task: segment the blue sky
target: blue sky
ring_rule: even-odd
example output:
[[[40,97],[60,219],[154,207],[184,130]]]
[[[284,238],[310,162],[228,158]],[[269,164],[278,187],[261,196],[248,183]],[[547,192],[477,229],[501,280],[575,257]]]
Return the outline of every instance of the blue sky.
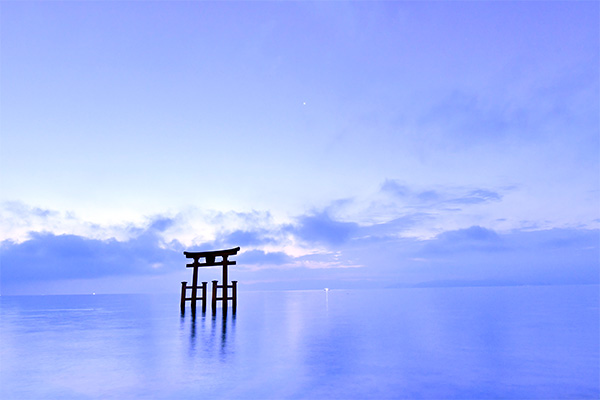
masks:
[[[599,274],[600,176],[599,4],[595,2],[93,2],[29,2],[0,3],[1,186],[2,294],[173,291],[189,276],[182,250],[243,247],[232,275],[248,288],[377,287],[436,284],[522,284],[597,283]],[[217,279],[218,270],[207,270],[205,280]]]

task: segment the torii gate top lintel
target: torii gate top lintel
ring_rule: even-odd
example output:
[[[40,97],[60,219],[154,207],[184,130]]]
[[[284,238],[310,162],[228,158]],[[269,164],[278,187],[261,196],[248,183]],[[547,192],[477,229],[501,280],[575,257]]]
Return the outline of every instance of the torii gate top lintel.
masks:
[[[211,251],[197,252],[182,252],[188,258],[192,258],[195,262],[192,264],[187,264],[187,267],[206,266],[231,265],[235,265],[237,262],[227,260],[228,256],[236,255],[240,248],[239,246],[235,248],[222,250]],[[214,262],[216,257],[222,257],[222,261],[218,262]],[[199,263],[199,258],[205,258],[206,262],[204,263]]]

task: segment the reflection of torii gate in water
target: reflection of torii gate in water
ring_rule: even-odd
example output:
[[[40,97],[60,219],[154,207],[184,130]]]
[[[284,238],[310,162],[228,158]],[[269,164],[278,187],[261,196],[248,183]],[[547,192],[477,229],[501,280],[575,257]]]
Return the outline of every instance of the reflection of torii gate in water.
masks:
[[[202,312],[206,311],[207,295],[207,282],[202,282],[202,286],[198,286],[198,268],[203,267],[222,266],[222,284],[218,285],[218,280],[212,280],[212,311],[216,313],[216,305],[217,301],[222,301],[223,312],[227,312],[228,300],[232,300],[233,312],[236,312],[237,300],[237,281],[232,281],[232,285],[228,285],[228,265],[236,265],[236,261],[227,260],[229,256],[236,255],[240,248],[241,247],[225,250],[198,252],[184,252],[185,258],[192,258],[194,262],[185,266],[192,267],[193,271],[192,285],[188,286],[186,281],[182,282],[181,299],[181,312],[185,312],[185,301],[190,300],[193,314],[196,309],[196,301],[202,300]],[[232,297],[229,297],[228,289],[232,287]],[[191,289],[191,297],[187,297],[187,289]],[[221,297],[217,297],[217,292],[220,287],[221,290]],[[198,288],[202,291],[201,296],[198,296]],[[200,258],[204,258],[204,263],[199,262]],[[216,257],[220,257],[219,261]]]

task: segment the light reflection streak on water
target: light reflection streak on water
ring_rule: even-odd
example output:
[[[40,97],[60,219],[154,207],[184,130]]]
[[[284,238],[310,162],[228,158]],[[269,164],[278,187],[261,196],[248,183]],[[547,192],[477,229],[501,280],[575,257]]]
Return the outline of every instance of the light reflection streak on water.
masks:
[[[197,312],[196,314],[189,312],[180,315],[180,332],[189,329],[189,345],[188,352],[190,357],[194,359],[198,354],[197,346],[200,345],[201,349],[200,352],[202,356],[212,358],[218,350],[220,362],[224,363],[228,362],[228,357],[232,356],[234,352],[235,332],[237,314],[230,311],[223,314],[222,309],[218,309],[215,313],[205,312]]]

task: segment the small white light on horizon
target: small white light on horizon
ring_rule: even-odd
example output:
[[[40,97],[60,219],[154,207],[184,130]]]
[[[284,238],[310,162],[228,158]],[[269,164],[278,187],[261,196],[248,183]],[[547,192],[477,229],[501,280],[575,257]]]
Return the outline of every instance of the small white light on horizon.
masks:
[[[327,288],[323,289],[327,292],[329,291],[329,288]]]
[[[306,104],[306,102],[303,102],[304,107]]]

